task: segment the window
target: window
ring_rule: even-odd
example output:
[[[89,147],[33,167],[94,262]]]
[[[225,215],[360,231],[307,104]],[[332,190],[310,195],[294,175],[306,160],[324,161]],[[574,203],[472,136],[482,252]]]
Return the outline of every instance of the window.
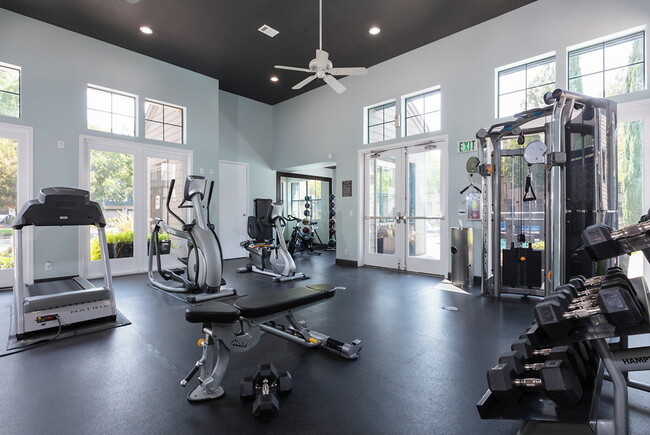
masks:
[[[14,117],[20,117],[20,68],[2,64],[0,64],[0,115]]]
[[[145,103],[145,138],[150,139],[183,144],[184,138],[183,130],[185,109],[167,104],[146,100]]]
[[[569,90],[596,97],[608,97],[637,91],[645,89],[645,59],[644,32],[638,32],[633,34],[570,51],[568,55],[568,68]]]
[[[406,108],[405,125],[405,136],[409,136],[434,131],[441,129],[441,100],[440,89],[434,89],[429,91],[408,97],[404,98],[404,107]]]
[[[367,117],[367,143],[371,143],[394,139],[396,138],[396,129],[395,125],[396,105],[394,101],[368,108],[366,113]]]
[[[556,78],[556,66],[555,55],[543,59],[525,63],[509,68],[498,71],[498,105],[497,112],[499,118],[507,117],[526,110],[546,106],[543,100],[544,93],[554,90]]]
[[[102,88],[92,86],[88,86],[87,91],[87,129],[131,136],[135,136],[136,116],[135,118],[136,97],[134,96]]]

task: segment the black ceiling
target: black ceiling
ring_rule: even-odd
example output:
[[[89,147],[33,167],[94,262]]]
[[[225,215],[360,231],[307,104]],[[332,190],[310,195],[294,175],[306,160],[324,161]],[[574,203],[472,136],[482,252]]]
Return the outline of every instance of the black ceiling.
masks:
[[[318,47],[318,0],[19,0],[0,0],[0,7],[155,58],[218,79],[223,90],[269,104],[279,103],[323,84],[319,79],[298,91],[291,90],[292,86],[306,77],[306,73],[276,70],[272,66],[279,64],[306,68]],[[362,66],[369,67],[532,2],[531,0],[323,0],[323,49],[329,52],[335,67]],[[265,23],[281,32],[272,39],[257,31]],[[144,35],[137,29],[145,24],[154,29],[154,35]],[[381,33],[373,38],[367,30],[374,25],[381,27]],[[277,75],[281,80],[276,83],[269,82],[270,75]]]

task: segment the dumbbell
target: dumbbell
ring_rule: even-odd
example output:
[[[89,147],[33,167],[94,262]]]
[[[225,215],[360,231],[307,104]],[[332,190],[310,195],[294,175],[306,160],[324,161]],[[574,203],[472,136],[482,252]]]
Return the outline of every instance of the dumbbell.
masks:
[[[571,346],[564,345],[542,350],[545,351],[532,356],[537,356],[544,357],[548,360],[564,360],[572,367],[580,380],[587,384],[587,379],[589,375],[581,355]],[[538,371],[542,369],[544,361],[535,361],[527,358],[518,351],[512,350],[501,355],[499,359],[499,363],[510,363],[519,377],[528,371]]]
[[[279,414],[279,402],[276,395],[285,396],[291,393],[293,386],[292,378],[289,372],[285,372],[279,373],[273,364],[260,364],[254,377],[245,377],[240,384],[240,399],[243,401],[249,401],[254,400],[253,407],[253,415],[261,420],[266,422],[270,421]]]
[[[520,400],[526,388],[541,388],[547,392],[550,398],[560,405],[575,405],[581,400],[583,392],[580,382],[576,374],[565,360],[549,360],[544,362],[540,370],[540,378],[518,378],[516,370],[510,363],[500,363],[488,370],[487,375],[489,387],[497,401],[506,404],[515,404]]]
[[[630,292],[619,285],[607,288],[602,288],[597,297],[598,306],[591,308],[580,308],[576,310],[567,312],[558,301],[543,301],[535,306],[535,317],[538,323],[548,336],[552,339],[563,337],[568,335],[572,328],[576,319],[585,318],[597,314],[604,314],[608,321],[616,327],[629,327],[639,325],[643,320],[643,316]]]
[[[533,346],[530,340],[526,337],[514,341],[511,346],[511,350],[516,352],[525,360],[531,360],[537,357],[543,357],[549,359],[562,359],[560,358],[554,358],[549,356],[553,353],[554,348],[541,348]],[[573,350],[585,365],[587,365],[591,359],[589,350],[584,342],[577,342],[572,344]]]
[[[521,339],[527,339],[531,344],[534,348],[538,348],[542,347],[542,342],[548,341],[548,337],[542,328],[535,322],[535,323],[528,328],[526,332],[519,337]]]

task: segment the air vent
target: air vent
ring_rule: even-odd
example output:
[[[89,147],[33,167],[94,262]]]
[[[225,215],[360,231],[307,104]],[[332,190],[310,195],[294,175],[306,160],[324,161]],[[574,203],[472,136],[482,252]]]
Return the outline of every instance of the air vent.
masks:
[[[258,29],[258,31],[259,31],[270,37],[273,37],[275,36],[280,32],[265,24]]]

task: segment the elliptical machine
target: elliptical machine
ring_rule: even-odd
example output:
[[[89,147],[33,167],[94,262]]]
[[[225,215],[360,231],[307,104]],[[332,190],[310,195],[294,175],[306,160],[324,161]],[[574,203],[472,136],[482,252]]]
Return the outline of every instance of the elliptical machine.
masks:
[[[248,216],[248,234],[251,239],[244,241],[240,245],[249,252],[249,265],[238,268],[236,272],[254,272],[272,276],[275,282],[280,282],[310,278],[302,273],[295,273],[296,265],[288,251],[283,234],[283,227],[287,224],[282,215],[283,209],[283,204],[274,203],[270,200],[255,199],[256,216]],[[264,214],[260,216],[262,210],[267,210]]]
[[[170,183],[166,204],[167,212],[182,224],[182,229],[175,228],[158,218],[154,220],[149,251],[148,273],[151,284],[161,290],[173,293],[188,293],[187,302],[194,303],[235,295],[236,289],[220,287],[226,284],[222,277],[223,266],[222,253],[220,243],[209,218],[209,210],[214,184],[214,180],[210,184],[206,208],[202,202],[205,195],[206,177],[191,175],[186,178],[184,187],[183,200],[178,208],[193,208],[195,217],[191,223],[187,223],[171,210],[170,203],[175,183],[173,178]],[[162,268],[161,263],[161,246],[159,235],[161,231],[187,241],[188,253],[187,258],[178,258],[185,267],[169,268]],[[157,271],[165,281],[173,281],[181,285],[169,285],[156,280],[153,275],[153,261],[156,256]]]

